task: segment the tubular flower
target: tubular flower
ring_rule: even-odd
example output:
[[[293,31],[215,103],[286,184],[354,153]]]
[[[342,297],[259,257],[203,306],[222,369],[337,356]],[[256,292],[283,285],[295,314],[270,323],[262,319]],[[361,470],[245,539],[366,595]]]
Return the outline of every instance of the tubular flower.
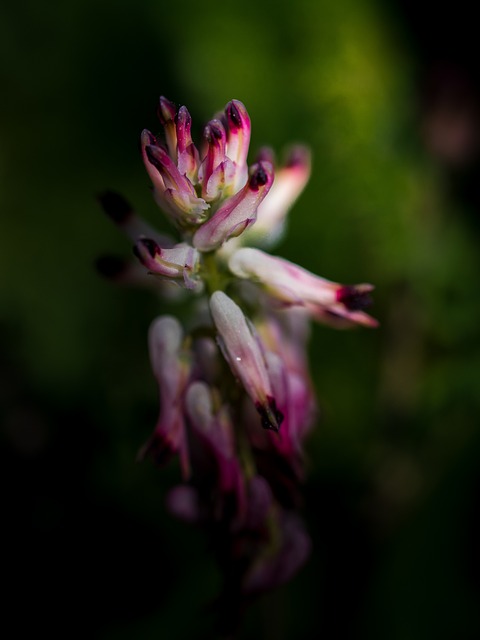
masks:
[[[105,212],[133,242],[136,270],[121,260],[109,257],[98,260],[99,269],[117,282],[139,282],[138,269],[143,269],[163,297],[170,282],[191,293],[191,312],[185,329],[174,316],[161,316],[152,323],[149,335],[150,362],[159,387],[160,413],[151,438],[141,450],[141,457],[151,453],[160,465],[178,455],[184,482],[170,491],[166,502],[170,511],[187,522],[196,523],[210,530],[225,578],[222,613],[243,608],[242,600],[290,579],[307,558],[311,542],[296,511],[299,485],[303,477],[303,443],[316,418],[315,402],[306,353],[310,318],[334,326],[376,326],[376,321],[365,312],[373,286],[366,284],[347,286],[321,278],[282,258],[275,257],[249,245],[271,246],[285,230],[287,213],[303,189],[310,175],[310,152],[300,145],[291,149],[284,166],[275,173],[273,152],[264,148],[250,167],[247,163],[252,123],[245,107],[238,99],[228,102],[223,113],[206,124],[199,147],[192,141],[190,113],[162,96],[157,110],[164,135],[157,137],[145,129],[141,135],[141,154],[153,187],[154,200],[174,226],[176,238],[165,237],[138,216],[123,196],[107,191],[98,198]]]
[[[246,235],[245,239],[247,244],[251,242],[269,246],[280,239],[283,234],[286,223],[287,213],[300,195],[307,183],[311,173],[311,160],[309,150],[305,147],[298,145],[289,149],[285,164],[276,172],[275,180],[268,198],[259,206],[257,213],[257,223],[250,230],[250,238]],[[266,148],[257,157],[268,159],[273,163],[273,154]]]
[[[229,261],[229,268],[237,277],[250,279],[263,285],[267,292],[280,301],[290,306],[303,306],[311,312],[312,316],[320,320],[328,315],[341,317],[352,323],[362,324],[368,326],[377,326],[377,322],[361,310],[370,305],[371,301],[369,294],[374,287],[369,284],[364,284],[349,286],[341,285],[317,276],[298,266],[284,259],[269,255],[260,250],[252,248],[240,248],[231,257]]]
[[[264,355],[240,307],[221,291],[217,291],[211,296],[210,305],[214,324],[218,332],[218,341],[221,349],[232,371],[241,381],[248,395],[255,405],[262,418],[262,424],[265,428],[278,431],[284,416],[277,410],[275,401]]]
[[[149,452],[153,453],[160,463],[179,453],[183,471],[185,477],[189,476],[189,461],[185,428],[185,420],[183,406],[183,398],[187,384],[190,362],[187,354],[183,348],[183,329],[176,318],[169,316],[158,317],[152,324],[149,333],[149,345],[151,364],[153,371],[158,383],[160,400],[160,414],[152,436],[148,443],[144,446],[140,453],[140,457]]]

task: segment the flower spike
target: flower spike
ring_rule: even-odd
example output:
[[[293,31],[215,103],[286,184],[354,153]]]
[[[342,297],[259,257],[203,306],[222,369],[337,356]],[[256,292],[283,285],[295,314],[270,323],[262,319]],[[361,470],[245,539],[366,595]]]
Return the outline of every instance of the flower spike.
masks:
[[[174,316],[157,317],[149,331],[149,348],[152,370],[158,383],[160,408],[153,434],[140,453],[140,458],[151,452],[159,464],[178,456],[184,482],[167,495],[167,507],[178,518],[204,527],[210,533],[226,579],[218,607],[229,624],[253,597],[290,579],[307,559],[312,544],[296,512],[300,503],[299,486],[304,477],[304,442],[317,414],[307,355],[307,343],[311,318],[339,328],[357,325],[374,326],[378,323],[365,312],[371,301],[372,284],[344,285],[321,278],[286,260],[249,247],[249,243],[270,246],[283,234],[288,211],[301,192],[310,176],[310,153],[302,146],[293,147],[274,177],[275,155],[268,147],[261,150],[250,168],[247,163],[251,133],[251,120],[243,103],[232,99],[221,112],[206,124],[198,148],[192,138],[192,119],[185,105],[178,108],[162,95],[157,112],[164,132],[158,138],[146,129],[141,134],[141,154],[153,187],[154,200],[175,227],[175,239],[165,238],[140,217],[121,195],[107,191],[99,197],[103,210],[131,240],[137,261],[130,262],[107,255],[97,261],[97,270],[114,282],[146,285],[171,302],[182,299],[188,333]],[[234,292],[235,301],[224,292]],[[187,304],[188,292],[195,294]]]

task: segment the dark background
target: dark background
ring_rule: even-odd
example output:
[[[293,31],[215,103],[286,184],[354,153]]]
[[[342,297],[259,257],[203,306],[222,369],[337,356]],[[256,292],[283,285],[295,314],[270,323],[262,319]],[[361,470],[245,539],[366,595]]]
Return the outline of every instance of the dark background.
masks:
[[[289,233],[277,252],[328,278],[343,282],[373,282],[376,286],[374,314],[382,323],[377,331],[338,332],[318,326],[313,329],[310,356],[322,416],[308,443],[308,472],[304,513],[315,545],[311,561],[291,584],[252,607],[240,638],[363,638],[374,639],[477,638],[480,632],[479,475],[480,334],[479,257],[479,75],[476,22],[466,1],[451,4],[354,0],[284,3],[257,2],[200,4],[185,0],[179,7],[153,0],[136,3],[85,0],[43,3],[28,1],[0,10],[0,40],[2,87],[0,133],[0,380],[3,565],[3,620],[13,623],[13,638],[29,630],[106,639],[212,637],[210,606],[220,582],[202,534],[173,520],[163,509],[164,492],[179,478],[175,465],[161,471],[134,458],[156,422],[157,394],[147,357],[146,332],[153,317],[171,309],[149,292],[116,287],[99,278],[92,264],[105,251],[129,255],[129,245],[102,215],[94,197],[106,187],[122,191],[152,223],[168,228],[153,202],[138,150],[139,132],[145,127],[157,130],[155,110],[160,93],[191,109],[197,136],[204,122],[234,96],[246,104],[253,122],[252,152],[267,143],[280,150],[292,141],[305,141],[313,150],[312,180],[291,215]]]

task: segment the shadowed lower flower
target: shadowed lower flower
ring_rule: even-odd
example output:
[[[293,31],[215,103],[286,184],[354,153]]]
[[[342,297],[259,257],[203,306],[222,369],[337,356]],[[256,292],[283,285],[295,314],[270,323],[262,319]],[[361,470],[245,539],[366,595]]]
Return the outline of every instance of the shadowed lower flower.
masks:
[[[183,346],[184,331],[176,318],[169,316],[158,317],[152,324],[149,333],[149,345],[151,364],[153,371],[158,383],[160,402],[160,414],[152,436],[145,446],[140,450],[139,457],[143,458],[147,453],[152,453],[160,463],[167,461],[175,454],[179,454],[184,477],[188,477],[190,472],[187,438],[186,438],[183,400],[189,375],[190,359]]]
[[[198,148],[191,137],[191,115],[162,96],[157,110],[164,135],[157,137],[145,129],[141,135],[142,157],[153,186],[154,199],[174,226],[175,239],[160,234],[137,215],[125,199],[112,191],[102,194],[99,201],[107,214],[131,240],[138,263],[136,271],[111,257],[98,261],[102,272],[118,281],[137,282],[140,265],[163,296],[168,282],[191,295],[190,316],[184,328],[174,316],[161,316],[152,323],[149,335],[150,359],[159,388],[160,412],[153,434],[140,453],[140,457],[150,454],[162,465],[178,455],[184,482],[171,490],[167,500],[169,510],[183,520],[204,527],[211,537],[226,581],[219,603],[225,619],[235,620],[249,598],[289,580],[307,559],[312,544],[298,514],[299,488],[304,476],[303,451],[305,439],[315,420],[315,402],[306,353],[310,318],[339,328],[357,325],[373,327],[378,323],[364,311],[370,305],[371,284],[342,285],[318,276],[286,260],[248,245],[271,246],[284,232],[288,210],[304,188],[310,174],[310,153],[304,146],[291,149],[284,166],[275,173],[273,152],[264,148],[250,167],[247,162],[252,123],[245,107],[238,99],[227,103],[224,112],[206,124]]]

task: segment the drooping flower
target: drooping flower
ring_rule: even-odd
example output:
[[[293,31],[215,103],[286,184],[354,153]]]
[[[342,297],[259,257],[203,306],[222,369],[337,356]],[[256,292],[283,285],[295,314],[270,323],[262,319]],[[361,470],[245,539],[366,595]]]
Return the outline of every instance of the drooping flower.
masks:
[[[278,431],[283,418],[277,408],[264,354],[240,307],[224,293],[217,290],[211,297],[210,304],[214,324],[218,332],[219,345],[234,375],[241,380],[245,390],[257,409],[262,419],[262,425],[266,428]]]
[[[375,327],[377,322],[365,312],[373,286],[366,284],[346,286],[320,277],[288,261],[254,247],[269,247],[284,233],[287,212],[299,196],[310,175],[310,152],[300,145],[291,150],[284,165],[275,172],[273,152],[264,148],[250,167],[247,162],[251,130],[250,116],[241,101],[231,100],[223,113],[206,124],[199,147],[192,140],[190,113],[161,96],[158,111],[164,137],[157,137],[145,129],[141,135],[141,154],[152,183],[154,199],[176,229],[176,239],[160,234],[137,215],[124,197],[108,191],[99,198],[105,212],[131,240],[136,258],[163,295],[167,283],[177,284],[193,296],[188,330],[174,316],[161,316],[153,322],[149,335],[150,362],[159,387],[160,413],[152,436],[140,452],[142,456],[150,452],[161,465],[178,455],[184,483],[172,489],[167,500],[169,510],[185,521],[206,527],[214,539],[218,559],[225,572],[225,597],[229,597],[228,607],[242,607],[243,599],[290,579],[307,558],[311,542],[296,511],[299,485],[303,478],[303,443],[315,420],[315,402],[306,353],[310,318],[338,327],[360,325]],[[106,259],[98,263],[103,273],[112,271],[117,280],[136,280],[123,262]]]
[[[143,265],[148,269],[150,273],[165,279],[180,280],[183,285],[189,289],[201,288],[202,284],[195,276],[198,269],[199,256],[197,250],[186,243],[180,243],[171,248],[162,248],[152,239],[141,236],[134,246],[134,253]]]

